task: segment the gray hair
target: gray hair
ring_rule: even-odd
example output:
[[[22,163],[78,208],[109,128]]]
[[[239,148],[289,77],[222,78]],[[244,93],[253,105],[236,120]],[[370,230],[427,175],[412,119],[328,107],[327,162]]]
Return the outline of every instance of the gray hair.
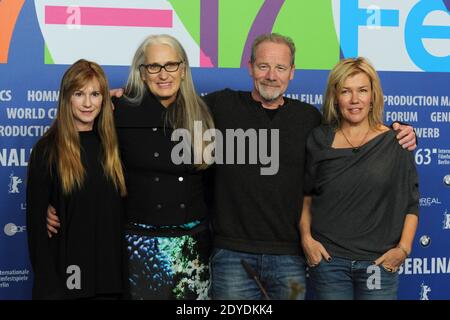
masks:
[[[183,63],[180,67],[184,67],[185,77],[181,82],[179,91],[177,95],[175,108],[169,108],[165,120],[171,125],[173,129],[182,128],[186,129],[190,132],[193,142],[194,132],[194,121],[202,121],[203,132],[214,127],[214,123],[209,108],[204,102],[196,93],[189,64],[188,57],[184,49],[178,40],[170,35],[162,34],[148,36],[138,48],[134,56],[125,90],[125,96],[131,103],[140,104],[147,89],[147,85],[142,78],[141,74],[140,65],[145,63],[146,53],[146,49],[150,46],[156,44],[161,44],[166,45],[174,49]],[[203,141],[201,145],[195,152],[203,152],[206,145]],[[195,166],[199,169],[204,169],[209,166],[204,163]]]
[[[281,35],[276,33],[267,33],[269,34],[264,34],[260,35],[254,39],[252,46],[252,49],[250,61],[253,65],[256,59],[256,50],[258,46],[259,45],[264,42],[271,42],[275,43],[284,44],[288,46],[290,50],[291,56],[291,65],[295,65],[295,54],[296,50],[295,45],[293,41],[290,37]]]

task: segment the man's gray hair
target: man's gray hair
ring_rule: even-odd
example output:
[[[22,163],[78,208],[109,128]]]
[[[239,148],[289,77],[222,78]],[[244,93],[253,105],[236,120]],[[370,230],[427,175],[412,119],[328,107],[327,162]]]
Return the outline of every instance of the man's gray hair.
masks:
[[[293,41],[290,37],[285,36],[275,33],[270,33],[266,34],[262,34],[255,38],[253,42],[251,55],[250,62],[254,64],[256,57],[255,58],[256,52],[256,50],[257,46],[264,42],[270,42],[284,44],[288,46],[290,50],[291,56],[291,65],[294,65],[295,61],[295,51],[296,51],[294,42]]]

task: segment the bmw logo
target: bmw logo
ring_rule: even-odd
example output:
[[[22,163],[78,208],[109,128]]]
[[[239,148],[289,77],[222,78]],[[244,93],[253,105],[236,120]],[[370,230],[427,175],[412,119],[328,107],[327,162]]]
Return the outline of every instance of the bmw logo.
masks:
[[[423,246],[421,247],[427,247],[429,246],[431,242],[431,238],[427,235],[422,235],[424,236],[420,237],[420,241],[419,239],[421,245]]]
[[[446,175],[445,177],[444,175],[443,181],[445,185],[450,186],[450,175]]]

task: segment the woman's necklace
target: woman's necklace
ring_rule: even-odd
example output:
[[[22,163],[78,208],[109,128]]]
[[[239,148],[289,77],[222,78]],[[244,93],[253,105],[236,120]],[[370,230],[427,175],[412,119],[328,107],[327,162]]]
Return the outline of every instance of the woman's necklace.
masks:
[[[352,148],[352,152],[355,153],[359,152],[359,148],[363,145],[366,140],[367,137],[370,130],[370,127],[369,127],[361,142],[356,146],[352,144],[345,134],[344,130],[342,128],[340,129],[342,133],[342,134],[347,142]]]

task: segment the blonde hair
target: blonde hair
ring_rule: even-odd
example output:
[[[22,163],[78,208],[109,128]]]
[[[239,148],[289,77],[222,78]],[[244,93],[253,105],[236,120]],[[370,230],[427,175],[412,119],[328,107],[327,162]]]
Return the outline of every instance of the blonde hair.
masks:
[[[51,169],[55,163],[62,186],[62,189],[65,194],[70,194],[73,190],[82,186],[85,178],[85,170],[81,161],[80,152],[80,143],[79,134],[74,121],[74,117],[72,111],[71,98],[74,92],[84,87],[86,83],[94,79],[98,81],[102,98],[102,103],[99,115],[97,116],[95,125],[101,141],[103,149],[103,159],[102,164],[105,174],[114,184],[123,197],[126,193],[125,180],[119,154],[118,142],[113,119],[112,106],[107,79],[101,67],[97,64],[93,62],[82,59],[74,63],[65,73],[61,82],[57,113],[56,118],[49,130],[45,133],[44,138],[49,140],[49,164]]]
[[[203,130],[202,135],[206,130],[214,128],[214,124],[212,116],[208,107],[200,97],[196,93],[190,68],[187,54],[178,40],[171,36],[162,34],[163,35],[152,35],[146,38],[141,44],[136,51],[131,65],[127,83],[125,89],[125,97],[131,102],[138,105],[142,102],[145,92],[147,91],[146,84],[142,79],[140,65],[145,63],[146,50],[150,46],[156,44],[161,44],[166,45],[174,49],[183,63],[179,68],[184,68],[185,76],[181,83],[174,108],[167,108],[166,120],[173,129],[183,128],[188,130],[191,136],[191,141],[194,141],[194,121],[201,121]],[[202,140],[202,144],[198,144],[199,149],[193,151],[202,154],[206,145]],[[195,165],[198,169],[206,169],[208,166],[203,160],[202,163]]]
[[[330,72],[328,79],[327,87],[322,111],[325,123],[329,124],[337,128],[339,128],[341,124],[341,117],[338,106],[338,97],[346,79],[360,73],[367,75],[371,84],[371,91],[372,95],[371,100],[372,104],[372,108],[368,115],[369,125],[372,128],[376,128],[383,123],[383,115],[384,107],[383,94],[379,77],[376,71],[370,62],[366,58],[360,57],[355,58],[342,59]]]

